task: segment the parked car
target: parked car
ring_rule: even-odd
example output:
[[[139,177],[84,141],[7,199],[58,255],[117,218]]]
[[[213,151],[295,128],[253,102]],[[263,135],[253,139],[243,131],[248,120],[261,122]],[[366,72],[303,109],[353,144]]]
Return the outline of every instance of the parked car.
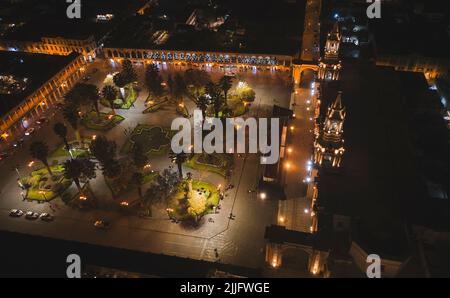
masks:
[[[40,216],[40,218],[41,220],[49,222],[54,220],[54,217],[50,214],[46,213],[42,213]]]
[[[110,227],[110,223],[106,221],[102,220],[97,220],[96,222],[95,220],[94,226],[99,229],[109,229]]]
[[[15,144],[14,142],[13,147],[18,148],[22,147],[24,143],[24,139],[22,138],[23,139],[19,139]]]
[[[14,217],[20,217],[25,213],[22,210],[18,209],[12,209],[9,214],[9,216]]]
[[[35,122],[40,125],[44,124],[48,122],[48,119],[44,117],[43,117],[39,119]]]
[[[31,211],[28,211],[25,216],[26,219],[33,220],[37,220],[35,219],[39,218],[39,214]]]
[[[4,160],[8,157],[8,154],[6,152],[2,152],[1,154],[0,152],[0,162]]]
[[[32,128],[27,129],[25,132],[25,136],[29,136],[34,133],[35,130],[36,129],[32,127]]]

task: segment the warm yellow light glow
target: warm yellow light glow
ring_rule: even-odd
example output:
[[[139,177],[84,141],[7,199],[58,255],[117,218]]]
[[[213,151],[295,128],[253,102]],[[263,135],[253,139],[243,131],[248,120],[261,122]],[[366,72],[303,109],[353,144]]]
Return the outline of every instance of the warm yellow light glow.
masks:
[[[273,258],[272,263],[271,264],[273,268],[276,268],[277,266],[277,262],[276,258]]]
[[[124,201],[119,204],[122,206],[126,206],[124,207],[129,206],[129,203],[125,201]]]
[[[263,192],[261,193],[260,194],[260,198],[262,199],[266,199],[267,195],[267,194]]]
[[[87,197],[83,195],[82,195],[78,198],[82,201],[86,201],[87,199]]]
[[[292,151],[292,148],[288,148],[287,152],[288,150],[288,153],[292,153],[293,149]]]
[[[289,169],[291,168],[291,164],[290,163],[286,163],[285,166],[288,170]]]
[[[284,223],[285,222],[285,218],[281,216],[280,218],[279,216],[279,221],[280,223]]]
[[[10,135],[8,133],[4,133],[0,136],[4,139],[7,139]]]
[[[112,120],[114,116],[115,115],[109,115],[108,118],[108,120]]]
[[[31,161],[28,163],[28,167],[32,167],[33,166],[35,162],[34,161]]]

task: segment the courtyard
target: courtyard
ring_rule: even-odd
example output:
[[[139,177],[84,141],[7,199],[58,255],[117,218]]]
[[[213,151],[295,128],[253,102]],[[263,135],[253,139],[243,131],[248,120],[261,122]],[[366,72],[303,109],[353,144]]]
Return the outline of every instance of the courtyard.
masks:
[[[177,192],[185,180],[180,181],[168,197],[151,203],[151,216],[141,216],[143,209],[136,186],[130,183],[119,191],[111,190],[139,170],[143,175],[143,179],[139,185],[145,197],[147,190],[153,186],[166,169],[177,174],[177,166],[169,156],[171,132],[170,125],[173,119],[180,116],[177,110],[177,100],[170,100],[150,113],[144,113],[148,108],[149,91],[144,82],[145,66],[141,64],[133,64],[138,80],[136,88],[140,89],[130,108],[116,106],[115,114],[111,113],[111,106],[100,104],[100,115],[106,121],[96,121],[98,115],[93,111],[86,115],[94,119],[88,126],[84,120],[78,129],[88,148],[91,141],[103,136],[117,145],[117,161],[130,164],[135,144],[139,144],[147,159],[144,168],[138,169],[132,164],[113,179],[105,178],[100,167],[95,168],[96,177],[85,181],[96,198],[96,207],[82,210],[66,203],[59,195],[41,205],[34,201],[22,200],[13,170],[10,179],[2,179],[0,207],[3,213],[12,208],[52,213],[56,219],[51,225],[42,226],[42,222],[15,221],[4,214],[0,218],[1,224],[11,230],[94,243],[200,259],[243,265],[256,268],[262,265],[264,258],[264,230],[266,226],[276,222],[278,203],[273,201],[260,199],[249,190],[255,188],[261,169],[256,155],[235,156],[231,155],[190,156],[182,163],[183,179],[189,174],[192,179],[192,193],[183,214],[174,214],[169,210],[178,208],[181,194]],[[238,72],[234,78],[228,102],[235,115],[262,117],[269,114],[274,103],[288,108],[291,92],[289,73],[262,71],[258,74],[250,70]],[[54,135],[53,125],[58,122],[66,123],[63,116],[55,112],[50,124],[38,131],[14,160],[32,161],[28,151],[29,143],[36,140],[45,140],[52,153],[48,158],[50,163],[56,162],[61,165],[70,157],[59,137],[41,137]],[[102,91],[107,75],[120,71],[121,65],[99,59],[86,69],[91,75],[89,83],[97,86]],[[255,98],[247,107],[232,94],[239,83],[244,82],[254,90]],[[159,70],[163,81],[186,71],[187,67],[159,64]],[[21,176],[28,176],[43,167],[40,161],[34,160],[35,165],[29,168],[25,162],[19,165]],[[111,222],[111,229],[106,233],[101,233],[93,227],[93,222],[100,219]],[[217,68],[207,70],[211,80],[218,82],[227,70]],[[184,96],[183,103],[187,113],[192,114],[197,105],[189,96]],[[86,148],[72,147],[72,158],[92,156]],[[66,197],[77,197],[78,190],[72,182],[64,192]],[[76,142],[72,127],[67,124],[69,143]],[[195,224],[182,217],[187,214],[196,214]],[[132,212],[123,212],[124,207],[136,203]],[[216,248],[219,252],[219,257],[213,252]]]

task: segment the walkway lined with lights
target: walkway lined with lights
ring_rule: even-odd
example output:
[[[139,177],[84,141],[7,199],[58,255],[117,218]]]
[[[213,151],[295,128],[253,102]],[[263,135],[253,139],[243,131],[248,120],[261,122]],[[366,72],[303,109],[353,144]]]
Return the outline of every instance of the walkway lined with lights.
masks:
[[[313,117],[314,95],[314,87],[312,84],[311,89],[307,88],[299,88],[293,93],[292,107],[295,117],[289,124],[289,129],[291,133],[287,153],[287,159],[283,166],[284,172],[285,190],[287,199],[284,201],[280,201],[279,208],[278,224],[286,226],[289,229],[304,232],[311,232],[311,203],[310,199],[306,197],[306,189],[311,181],[310,174],[312,167],[311,160],[311,150],[313,142],[313,136],[312,132],[313,126],[313,122],[311,117]]]

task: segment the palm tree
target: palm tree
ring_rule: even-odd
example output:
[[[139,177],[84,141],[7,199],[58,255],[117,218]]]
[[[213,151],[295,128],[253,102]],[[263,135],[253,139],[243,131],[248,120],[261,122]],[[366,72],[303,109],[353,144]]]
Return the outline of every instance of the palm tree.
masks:
[[[167,84],[169,92],[169,93],[172,97],[174,93],[174,81],[171,74],[169,74],[167,80]]]
[[[90,151],[94,157],[98,160],[101,166],[102,172],[105,177],[112,178],[117,177],[121,172],[121,166],[119,162],[115,160],[116,152],[117,147],[115,141],[108,141],[104,136],[100,136],[91,142],[90,147]]]
[[[132,157],[134,163],[137,168],[141,169],[146,165],[148,161],[148,157],[147,156],[143,150],[141,145],[136,143],[133,148]]]
[[[39,160],[44,164],[48,171],[51,176],[53,176],[53,174],[49,165],[48,162],[49,149],[48,147],[45,143],[38,141],[34,142],[30,145],[30,152],[32,157]]]
[[[156,97],[160,97],[163,93],[162,81],[162,77],[160,76],[159,71],[156,65],[155,64],[151,64],[147,67],[145,75],[145,82],[150,92]]]
[[[117,90],[114,86],[108,85],[107,85],[103,87],[102,92],[102,96],[107,100],[109,104],[113,114],[115,114],[114,103],[114,102],[117,98],[117,94],[118,94]]]
[[[137,75],[130,60],[126,59],[127,60],[124,60],[122,65],[122,69],[121,73],[124,78],[126,82],[126,84],[129,84],[135,82],[137,79]]]
[[[125,99],[125,89],[124,89],[127,84],[127,82],[125,78],[122,73],[116,73],[118,74],[114,75],[113,80],[114,84],[119,88],[122,100],[124,101]]]
[[[91,160],[83,158],[78,158],[74,159],[70,159],[65,162],[63,166],[64,168],[64,174],[65,178],[73,180],[76,185],[78,189],[80,194],[83,192],[80,181],[80,179],[84,178],[88,179],[92,179],[96,177],[95,170],[95,164]]]
[[[63,141],[65,145],[66,150],[70,153],[70,146],[67,139],[67,135],[68,131],[66,126],[62,123],[59,122],[55,124],[53,129],[54,129],[55,134],[60,137]]]
[[[206,86],[206,91],[207,93],[210,97],[210,103],[213,105],[215,117],[218,118],[220,112],[224,105],[224,99],[217,85],[212,82],[209,82]]]
[[[116,152],[117,147],[115,142],[107,140],[105,136],[100,136],[91,142],[90,147],[90,151],[95,158],[101,163],[104,164],[111,160],[115,158]]]
[[[80,111],[76,105],[70,103],[66,103],[63,108],[62,112],[63,116],[67,122],[68,122],[75,132],[76,139],[80,142],[81,140],[81,136],[78,128],[79,128],[80,115]]]
[[[82,89],[82,94],[85,98],[88,104],[92,104],[96,112],[98,117],[100,117],[99,104],[100,97],[98,88],[95,85],[91,84],[80,84]]]
[[[131,178],[131,182],[136,186],[138,191],[139,197],[141,200],[143,199],[142,186],[144,179],[143,174],[139,172],[135,172],[132,176]]]
[[[177,73],[175,76],[174,81],[174,86],[173,95],[175,98],[176,99],[182,101],[183,96],[186,94],[186,84],[181,74]]]
[[[200,89],[204,87],[210,80],[210,76],[209,75],[206,71],[202,70],[194,69],[189,69],[185,71],[184,75],[184,79],[186,83],[186,85],[191,86],[194,88],[194,96],[197,97],[200,95]]]
[[[206,114],[207,109],[209,104],[209,99],[204,95],[202,95],[198,97],[195,103],[198,108],[199,109],[200,109],[202,113],[203,121],[205,120]]]
[[[119,162],[120,161],[114,160],[116,159],[112,159],[102,165],[102,171],[104,176],[110,178],[118,177],[122,170],[122,168]]]
[[[162,194],[157,185],[153,184],[147,189],[142,203],[147,212],[147,216],[152,216],[152,212],[151,208],[154,203],[160,201],[162,196]]]
[[[220,79],[218,84],[219,88],[223,91],[225,98],[225,104],[227,103],[227,99],[228,93],[232,86],[232,82],[233,78],[225,75]]]
[[[187,160],[187,156],[186,153],[182,152],[180,153],[176,153],[172,151],[171,151],[169,155],[169,157],[172,161],[174,163],[177,165],[179,177],[181,179],[183,178],[183,174],[182,165]]]

